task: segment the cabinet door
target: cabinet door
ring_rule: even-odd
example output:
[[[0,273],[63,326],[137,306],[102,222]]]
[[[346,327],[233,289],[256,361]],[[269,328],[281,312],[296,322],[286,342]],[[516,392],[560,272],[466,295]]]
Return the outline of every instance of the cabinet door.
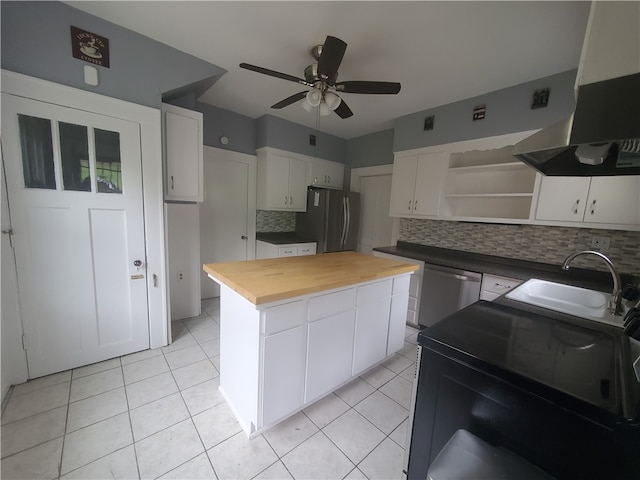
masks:
[[[402,349],[404,345],[409,297],[409,291],[392,295],[391,304],[387,345],[387,350],[386,354],[390,355]]]
[[[344,165],[336,162],[326,162],[325,167],[326,177],[327,175],[326,184],[328,187],[332,188],[343,189],[344,169]]]
[[[413,213],[419,215],[437,215],[438,213],[444,174],[448,165],[448,154],[438,153],[421,155],[417,161],[417,169],[415,177],[415,189],[413,207]]]
[[[312,401],[324,394],[333,390],[351,377],[351,369],[353,353],[353,345],[355,321],[355,308],[309,323],[308,328],[307,375],[306,386],[305,403]]]
[[[390,216],[405,216],[410,215],[413,211],[413,204],[414,192],[416,181],[416,173],[418,160],[417,156],[408,156],[406,157],[399,157],[394,160],[392,179],[390,209]]]
[[[640,176],[617,176],[613,177],[592,177],[584,218],[584,222],[589,222],[630,225],[640,225]]]
[[[186,201],[203,201],[203,179],[202,175],[203,165],[202,113],[168,105],[162,105],[164,120],[164,137],[166,176],[165,198],[169,200]]]
[[[264,175],[264,207],[268,208],[286,210],[289,205],[289,170],[290,158],[276,154],[270,154],[265,159],[264,169],[260,169],[260,174]]]
[[[551,177],[545,176],[542,179],[536,215],[536,220],[549,220],[581,222],[583,219],[589,186],[590,177]]]
[[[300,408],[303,404],[305,381],[306,325],[301,326],[273,335],[264,338],[263,364],[263,374],[262,425],[268,425],[291,412]]]
[[[375,302],[357,306],[355,337],[355,342],[353,364],[353,375],[357,375],[364,370],[372,366],[386,357],[390,308],[391,298],[388,297]]]
[[[306,211],[307,193],[307,163],[306,161],[294,158],[290,158],[288,187],[289,199],[288,208],[297,211]]]

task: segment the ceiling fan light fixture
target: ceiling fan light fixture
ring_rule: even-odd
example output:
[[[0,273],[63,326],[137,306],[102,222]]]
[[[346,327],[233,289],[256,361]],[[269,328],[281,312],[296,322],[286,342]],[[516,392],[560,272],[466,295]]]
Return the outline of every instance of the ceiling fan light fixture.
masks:
[[[322,94],[320,90],[315,88],[308,92],[306,96],[306,100],[311,107],[315,107],[319,106],[322,100]]]
[[[302,100],[301,104],[303,109],[308,112],[312,112],[312,110],[316,107],[312,107],[309,103],[306,98]]]
[[[319,110],[320,116],[327,116],[331,114],[333,110],[329,107],[325,101],[322,101],[319,106]]]
[[[332,92],[326,92],[324,98],[324,100],[329,109],[333,111],[338,107],[341,101],[340,97],[334,93]]]

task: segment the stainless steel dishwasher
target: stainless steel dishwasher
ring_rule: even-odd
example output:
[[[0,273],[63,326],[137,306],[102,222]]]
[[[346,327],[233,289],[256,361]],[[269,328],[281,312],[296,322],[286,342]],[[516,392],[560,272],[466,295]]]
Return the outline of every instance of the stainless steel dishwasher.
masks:
[[[461,309],[479,300],[481,286],[482,274],[447,267],[425,264],[420,301],[419,320],[420,326],[425,327],[430,326]]]

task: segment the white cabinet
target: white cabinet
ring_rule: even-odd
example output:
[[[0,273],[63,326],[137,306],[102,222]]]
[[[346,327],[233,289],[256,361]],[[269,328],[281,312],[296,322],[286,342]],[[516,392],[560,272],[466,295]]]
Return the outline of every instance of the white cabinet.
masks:
[[[290,330],[266,337],[264,341],[264,364],[263,422],[269,424],[285,416],[292,410],[302,404],[304,395],[305,379],[306,330],[303,325]]]
[[[396,155],[394,161],[391,192],[390,216],[415,217],[434,216],[438,215],[441,189],[442,185],[442,178],[447,166],[448,154],[442,153],[430,153],[417,155],[410,154]]]
[[[294,154],[278,151],[266,147],[258,150],[257,189],[257,208],[263,210],[296,211],[306,211],[307,193],[307,180],[309,163],[306,159],[298,158]]]
[[[483,274],[482,278],[480,298],[481,300],[492,301],[511,290],[522,283],[522,280],[515,279],[491,274]]]
[[[536,214],[536,220],[545,220],[565,222],[580,222],[592,224],[613,224],[631,226],[640,226],[640,176],[615,176],[613,177],[543,177],[541,185]]]
[[[203,202],[203,118],[202,113],[162,103],[163,147],[163,154],[165,166],[165,200],[178,201]]]
[[[386,280],[363,286],[358,287],[353,367],[352,374],[356,375],[385,358],[387,354],[387,346],[390,312],[392,285],[392,280]]]
[[[316,255],[316,243],[312,242],[289,244],[274,244],[258,240],[256,243],[256,259],[276,258],[293,256]]]
[[[391,303],[387,347],[387,355],[390,355],[404,347],[406,327],[407,310],[409,298],[409,293],[410,277],[404,277],[395,278],[393,282]]]
[[[352,305],[348,310],[309,323],[308,330],[307,370],[305,402],[310,402],[333,390],[336,386],[341,384],[351,377],[351,367],[353,355],[353,351],[355,316],[355,309]]]
[[[411,263],[418,266],[418,270],[414,271],[412,275],[409,277],[408,306],[406,310],[406,317],[405,322],[417,327],[418,325],[420,302],[420,297],[422,286],[422,281],[425,264],[423,261],[417,260],[411,258],[374,251],[372,256],[380,257],[403,262]]]
[[[322,159],[314,158],[311,162],[311,185],[320,187],[341,189],[343,188],[344,170],[344,164]]]
[[[578,86],[640,72],[640,2],[619,2],[597,1],[591,3],[591,10],[577,76]]]

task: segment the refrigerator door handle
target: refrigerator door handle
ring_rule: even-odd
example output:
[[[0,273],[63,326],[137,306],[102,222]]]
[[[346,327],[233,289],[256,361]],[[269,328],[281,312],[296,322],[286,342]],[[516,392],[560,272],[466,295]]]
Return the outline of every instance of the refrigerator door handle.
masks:
[[[343,212],[342,225],[341,240],[340,249],[343,251],[346,237],[347,230],[346,232],[347,224],[347,207],[346,198],[342,199]]]
[[[346,211],[347,221],[345,231],[345,236],[343,248],[344,249],[347,244],[348,240],[348,236],[350,228],[350,222],[351,218],[350,206],[349,197],[345,197],[346,203]]]

